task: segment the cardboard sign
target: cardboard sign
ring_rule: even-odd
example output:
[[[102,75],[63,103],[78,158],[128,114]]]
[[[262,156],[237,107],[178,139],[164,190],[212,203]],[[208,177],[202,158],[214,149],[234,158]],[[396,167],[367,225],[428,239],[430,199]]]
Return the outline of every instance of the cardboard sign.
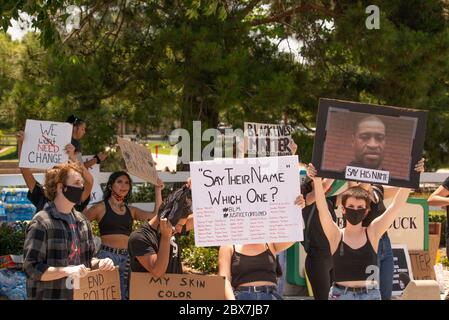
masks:
[[[74,294],[74,300],[121,300],[120,281],[119,271],[117,266],[114,271],[99,271],[101,270],[90,271],[87,276],[79,279],[79,289],[75,285]]]
[[[161,278],[154,277],[149,273],[142,273],[132,272],[130,280],[130,300],[224,300],[225,294],[225,278],[221,276],[208,276],[181,274],[166,274]]]
[[[98,164],[94,164],[93,166],[89,168],[89,171],[93,177],[94,181],[93,183],[93,187],[91,193],[89,205],[90,204],[96,203],[103,200],[103,191],[99,182],[100,180],[100,165]],[[92,159],[95,156],[89,155],[87,156],[82,156],[82,161],[85,162]]]
[[[437,282],[432,280],[412,280],[405,289],[401,298],[403,300],[441,300],[439,289],[439,286]]]
[[[291,155],[292,151],[289,144],[292,140],[291,135],[293,131],[293,127],[289,125],[267,124],[244,122],[244,135],[247,144],[248,156],[256,157],[277,156],[282,156]]]
[[[48,169],[58,164],[63,163],[68,161],[68,156],[65,150],[65,146],[71,142],[73,125],[67,123],[47,121],[28,120],[26,122],[24,137],[20,159],[19,167],[24,168],[29,168]]]
[[[303,241],[303,221],[300,207],[294,204],[296,198],[300,193],[300,186],[297,156],[252,158],[240,159],[224,159],[190,163],[192,183],[192,192],[195,229],[195,246],[218,246],[228,244],[236,244]]]
[[[125,161],[128,173],[132,174],[142,179],[147,182],[154,184],[156,184],[158,178],[155,163],[149,150],[144,147],[140,145],[119,137],[116,137],[121,150],[123,157]]]
[[[429,254],[429,252],[425,251],[410,251],[410,256],[414,278],[416,280],[436,280],[436,277],[433,265],[433,262]]]
[[[413,275],[411,263],[409,253],[406,245],[392,245],[393,253],[394,268],[393,281],[393,288],[392,295],[397,296],[402,295],[404,289],[406,288],[407,284],[400,278],[400,274],[405,274],[410,278],[408,279],[413,279]]]

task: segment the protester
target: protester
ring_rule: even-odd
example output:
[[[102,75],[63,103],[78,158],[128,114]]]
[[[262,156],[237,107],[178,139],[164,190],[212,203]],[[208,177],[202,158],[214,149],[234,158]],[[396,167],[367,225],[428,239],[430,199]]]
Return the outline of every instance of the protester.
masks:
[[[74,209],[74,205],[79,202],[84,190],[82,174],[82,166],[76,163],[61,165],[53,180],[45,180],[45,193],[50,202],[44,209],[36,214],[28,226],[24,246],[24,262],[23,267],[27,275],[27,293],[29,299],[73,299],[73,287],[71,279],[78,277],[84,277],[90,269],[98,269],[108,271],[114,270],[114,264],[110,258],[100,259],[94,258],[95,248],[93,237],[89,222],[83,215]]]
[[[401,207],[406,201],[410,192],[409,188],[399,188],[392,203],[383,214],[373,220],[368,227],[363,227],[362,222],[370,210],[371,196],[366,190],[358,186],[349,188],[342,195],[343,216],[346,222],[346,227],[340,230],[336,223],[332,219],[326,201],[321,179],[316,177],[316,171],[313,165],[309,165],[309,176],[313,177],[315,189],[316,200],[320,221],[329,243],[333,260],[335,276],[335,281],[329,293],[329,299],[334,300],[381,300],[377,262],[377,256],[379,240],[388,229],[398,214]]]
[[[449,258],[449,196],[449,176],[430,196],[427,201],[430,206],[435,206],[442,207],[446,209],[446,254]]]
[[[20,168],[21,173],[29,190],[27,194],[27,197],[36,208],[36,212],[43,210],[44,206],[50,201],[45,195],[44,188],[34,177],[30,168]],[[93,177],[85,166],[82,170],[82,175],[84,182],[84,191],[81,197],[80,203],[75,205],[75,209],[81,213],[87,206],[90,201],[90,196],[93,186]],[[75,149],[72,144],[67,144],[65,149],[70,161],[75,162],[77,161],[74,151]],[[17,135],[19,161],[20,163],[20,156],[24,139],[24,131],[19,131]],[[45,175],[45,180],[50,179],[53,175],[57,174],[59,166],[57,165],[47,171]]]
[[[186,234],[193,229],[192,200],[190,181],[188,183],[171,193],[163,203],[157,215],[149,221],[144,222],[140,228],[132,232],[129,239],[128,248],[130,259],[130,268],[132,272],[148,272],[157,277],[163,277],[165,273],[178,274],[182,274],[181,253],[181,247],[179,241],[179,237]]]
[[[226,277],[225,288],[225,298],[229,300],[282,300],[282,296],[278,293],[277,286],[277,277],[281,275],[280,267],[276,259],[276,255],[292,246],[294,242],[286,243],[267,243],[236,245],[221,246],[219,250],[219,275]],[[299,201],[302,208],[306,205],[303,198]]]
[[[111,174],[106,185],[104,193],[104,200],[88,209],[84,213],[89,221],[97,221],[101,238],[101,246],[97,256],[99,258],[109,258],[119,267],[122,299],[128,298],[128,282],[129,262],[128,245],[129,235],[131,234],[134,220],[143,221],[147,221],[156,215],[162,202],[162,198],[161,191],[164,185],[162,181],[158,179],[155,189],[155,206],[153,212],[145,211],[128,204],[132,194],[132,181],[127,172],[119,171]]]
[[[82,157],[82,148],[80,140],[83,138],[86,133],[86,122],[83,120],[73,115],[72,115],[67,118],[66,122],[73,124],[72,138],[71,143],[75,148],[75,154],[77,158],[80,162],[83,162]],[[84,167],[89,168],[96,164],[99,164],[104,161],[108,156],[102,152],[95,155],[94,158],[84,162]]]

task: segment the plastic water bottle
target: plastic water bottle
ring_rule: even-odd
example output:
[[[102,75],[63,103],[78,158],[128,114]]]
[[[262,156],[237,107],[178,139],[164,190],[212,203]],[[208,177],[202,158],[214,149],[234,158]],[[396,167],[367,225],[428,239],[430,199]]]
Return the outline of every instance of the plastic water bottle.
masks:
[[[0,223],[5,222],[7,222],[7,217],[5,209],[4,204],[1,200],[0,202]]]

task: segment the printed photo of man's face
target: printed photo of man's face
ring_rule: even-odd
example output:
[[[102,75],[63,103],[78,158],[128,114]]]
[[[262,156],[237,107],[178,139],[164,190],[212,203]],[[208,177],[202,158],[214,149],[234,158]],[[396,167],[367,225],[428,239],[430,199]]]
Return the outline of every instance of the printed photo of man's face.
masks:
[[[380,118],[373,116],[368,116],[358,121],[354,127],[353,140],[352,144],[354,153],[354,160],[351,164],[352,166],[383,170],[382,169],[382,162],[384,158],[384,152],[386,144],[386,127]]]

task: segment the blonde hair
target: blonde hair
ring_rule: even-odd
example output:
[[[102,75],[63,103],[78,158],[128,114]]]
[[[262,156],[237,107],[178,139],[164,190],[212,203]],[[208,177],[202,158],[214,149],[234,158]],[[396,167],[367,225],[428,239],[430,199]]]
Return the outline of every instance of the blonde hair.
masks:
[[[67,163],[59,164],[48,170],[45,175],[45,179],[44,192],[46,197],[52,202],[56,197],[57,192],[57,187],[58,183],[66,184],[68,177],[71,170],[75,171],[82,174],[82,170],[81,165],[77,162]]]

